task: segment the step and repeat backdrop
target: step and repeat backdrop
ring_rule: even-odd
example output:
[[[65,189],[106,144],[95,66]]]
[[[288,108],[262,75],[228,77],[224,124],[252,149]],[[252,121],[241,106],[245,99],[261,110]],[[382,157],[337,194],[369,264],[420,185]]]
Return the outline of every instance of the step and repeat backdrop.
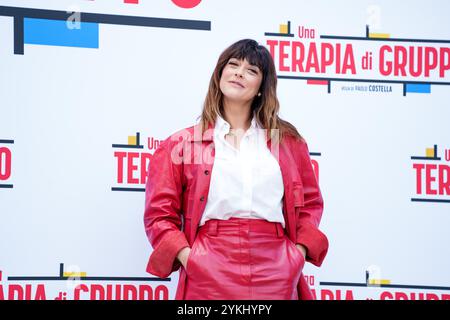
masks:
[[[450,4],[446,1],[364,1],[174,0],[39,0],[0,0],[0,300],[78,299],[91,300],[145,299],[154,300],[174,299],[178,276],[177,272],[162,280],[144,272],[151,249],[143,226],[144,192],[148,164],[160,142],[177,130],[196,123],[218,55],[230,44],[242,38],[252,38],[269,48],[276,64],[282,117],[294,124],[307,141],[325,201],[321,228],[330,238],[330,251],[321,269],[308,264],[303,272],[318,300],[371,299],[407,300],[450,299],[450,96]]]

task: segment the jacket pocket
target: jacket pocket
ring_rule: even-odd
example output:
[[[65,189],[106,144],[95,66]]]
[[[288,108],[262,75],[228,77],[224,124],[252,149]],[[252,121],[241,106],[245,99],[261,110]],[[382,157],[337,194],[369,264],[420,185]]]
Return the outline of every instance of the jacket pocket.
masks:
[[[196,243],[198,239],[195,239],[192,245],[191,244],[191,249],[189,253],[188,257],[186,261],[186,265],[185,270],[187,275],[189,276],[191,275],[192,259],[195,257],[193,257],[195,254],[195,249]]]
[[[294,264],[294,268],[293,270],[296,275],[299,275],[299,272],[301,272],[305,264],[306,260],[301,251],[297,248],[296,244],[287,237],[285,237],[286,241],[288,244],[287,245],[291,247],[291,253],[295,263]]]

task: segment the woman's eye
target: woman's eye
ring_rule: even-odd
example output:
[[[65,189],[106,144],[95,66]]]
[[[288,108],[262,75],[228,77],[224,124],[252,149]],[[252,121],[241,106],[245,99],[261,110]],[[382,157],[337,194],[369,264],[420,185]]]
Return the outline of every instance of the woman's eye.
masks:
[[[239,65],[235,62],[233,61],[232,61],[230,61],[229,64],[235,66]]]
[[[253,69],[249,69],[249,71],[253,74],[257,74],[257,71]]]

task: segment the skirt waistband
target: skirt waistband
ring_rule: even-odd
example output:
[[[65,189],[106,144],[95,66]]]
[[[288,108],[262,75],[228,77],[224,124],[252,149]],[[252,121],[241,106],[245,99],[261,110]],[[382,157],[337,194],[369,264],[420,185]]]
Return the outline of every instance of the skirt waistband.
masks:
[[[276,236],[277,238],[281,238],[285,235],[285,231],[281,223],[277,222],[271,222],[266,220],[260,219],[231,218],[227,220],[221,220],[215,219],[207,220],[204,225],[199,228],[199,233],[204,233],[215,236],[221,233],[240,232],[256,233],[261,234],[266,234]]]

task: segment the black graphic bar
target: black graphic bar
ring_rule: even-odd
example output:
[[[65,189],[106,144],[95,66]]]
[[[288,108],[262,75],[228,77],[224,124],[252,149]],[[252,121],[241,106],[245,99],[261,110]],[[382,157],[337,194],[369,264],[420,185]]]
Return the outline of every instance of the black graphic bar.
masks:
[[[80,276],[64,276],[64,264],[60,262],[59,276],[8,276],[8,280],[19,281],[31,281],[54,280],[58,280],[56,281],[65,280],[71,280],[75,279],[91,281],[93,280],[100,281],[169,281],[172,279],[170,278],[146,277],[114,277],[96,276],[92,277]]]
[[[62,277],[63,277],[64,271],[64,264],[62,263],[60,263],[60,269],[59,276]]]
[[[430,39],[417,39],[395,38],[384,38],[370,37],[369,26],[370,25],[366,25],[366,32],[365,37],[340,36],[330,35],[321,35],[320,38],[329,39],[333,39],[354,40],[385,41],[389,41],[410,42],[415,42],[436,43],[450,43],[450,40]]]
[[[266,36],[275,36],[290,37],[294,37],[294,34],[291,34],[290,29],[291,31],[291,23],[292,22],[288,21],[287,26],[288,28],[287,33],[275,33],[267,32],[263,34]]]
[[[434,150],[433,157],[421,156],[411,156],[411,159],[416,160],[436,160],[440,161],[441,159],[441,158],[437,156],[438,152],[437,148],[437,144],[434,145]]]
[[[133,16],[106,14],[88,13],[80,12],[80,16],[81,22],[88,22],[106,24],[137,26],[164,28],[211,31],[211,21],[160,18],[152,17]],[[74,12],[52,10],[16,7],[0,6],[0,16],[9,16],[14,17],[14,53],[24,55],[24,18],[50,19],[53,20],[67,20]]]
[[[48,281],[55,280],[53,281],[72,280],[77,279],[85,281],[162,281],[166,282],[171,281],[171,278],[144,277],[97,277],[69,276],[71,277],[65,276],[9,276],[8,279],[10,281]]]
[[[136,145],[120,144],[112,144],[112,147],[115,148],[124,148],[139,149],[143,149],[143,146],[141,145]]]
[[[442,159],[439,157],[434,157],[418,156],[411,156],[411,159],[414,160],[434,160],[439,161]]]
[[[376,284],[356,283],[352,283],[330,282],[320,282],[321,287],[322,286],[343,286],[364,287],[374,287],[395,288],[413,289],[434,290],[450,290],[450,287],[436,286],[413,285],[389,284]]]
[[[14,54],[24,55],[24,17],[19,15],[14,17]]]
[[[309,152],[310,156],[321,156],[321,153],[319,152],[310,152],[310,154]]]
[[[0,188],[13,188],[13,185],[11,184],[0,184]]]
[[[349,40],[353,40],[374,41],[397,42],[407,42],[428,43],[450,43],[450,40],[428,39],[417,39],[395,38],[375,38],[363,37],[343,36],[325,35],[321,35],[320,38],[325,39]]]
[[[5,144],[14,144],[14,140],[0,139],[0,143]]]
[[[112,147],[115,148],[130,148],[139,149],[143,149],[143,147],[144,146],[140,145],[140,132],[137,132],[136,135],[136,143],[135,145],[123,144],[112,144]]]
[[[277,77],[280,79],[284,79],[305,80],[312,80],[329,81],[352,82],[356,82],[379,83],[390,83],[397,84],[395,83],[404,84],[404,83],[411,84],[419,84],[442,85],[450,85],[450,82],[439,82],[419,81],[415,81],[389,80],[367,79],[357,79],[335,78],[314,77],[306,76],[296,76],[278,75]]]
[[[182,29],[201,30],[211,31],[211,22],[209,21],[162,18],[150,17],[105,14],[91,13],[80,13],[81,22],[89,22],[107,24],[154,27]],[[60,20],[66,20],[74,13],[72,12],[42,9],[26,8],[14,7],[0,6],[0,16],[6,16],[34,18]]]
[[[135,188],[119,187],[113,187],[112,186],[111,191],[121,191],[138,192],[145,192],[145,188]]]
[[[136,135],[136,145],[140,145],[140,132],[137,132]]]
[[[290,34],[276,33],[264,33],[265,36],[270,36],[285,37],[294,37],[294,34]]]
[[[369,286],[365,283],[354,283],[336,282],[320,282],[320,285],[323,286],[347,286],[362,287],[366,287]]]
[[[411,198],[411,201],[414,202],[424,202],[441,203],[450,203],[450,199],[425,199],[415,198]]]

